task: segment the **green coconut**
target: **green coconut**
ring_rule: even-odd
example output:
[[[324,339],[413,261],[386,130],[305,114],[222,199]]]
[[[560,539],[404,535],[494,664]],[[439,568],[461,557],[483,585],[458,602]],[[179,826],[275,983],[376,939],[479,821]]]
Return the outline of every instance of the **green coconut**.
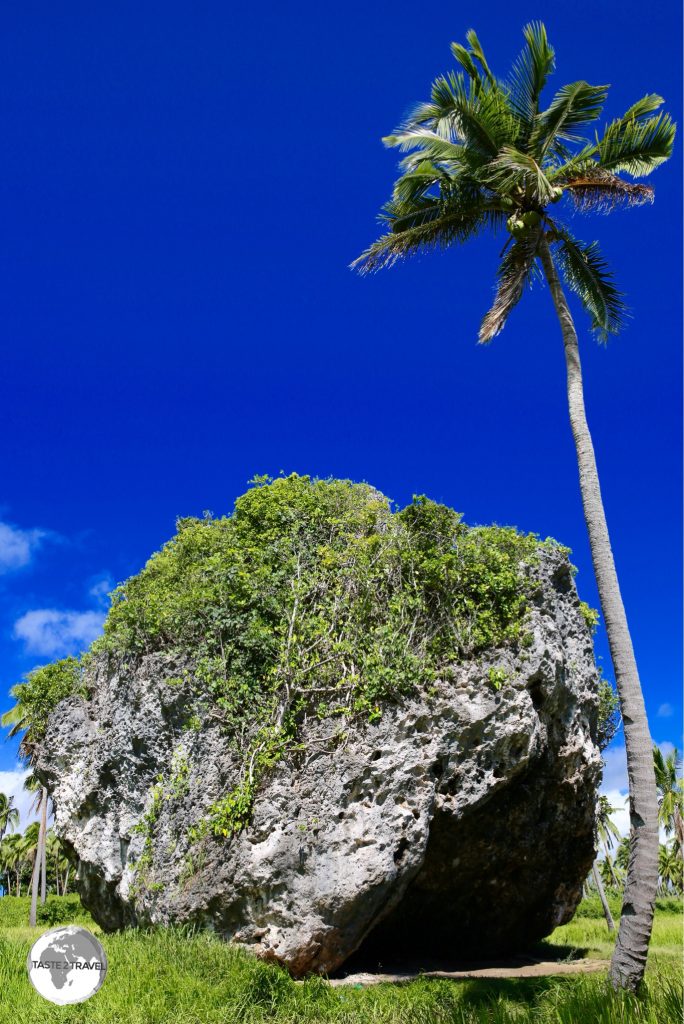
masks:
[[[516,213],[509,217],[507,221],[507,230],[516,238],[520,238],[526,233],[527,228],[524,222],[521,218],[519,214]]]

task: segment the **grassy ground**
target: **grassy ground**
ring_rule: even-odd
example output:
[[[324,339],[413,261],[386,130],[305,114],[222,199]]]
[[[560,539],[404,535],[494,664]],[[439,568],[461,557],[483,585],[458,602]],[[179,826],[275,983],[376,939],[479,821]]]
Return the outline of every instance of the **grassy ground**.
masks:
[[[134,931],[104,936],[74,902],[68,907],[52,899],[43,922],[35,931],[26,927],[28,901],[5,897],[0,900],[0,1024],[46,1024],[52,1022],[99,1024],[255,1024],[261,1022],[326,1024],[528,1024],[671,1024],[682,1019],[682,908],[673,901],[657,910],[645,992],[639,1000],[609,992],[604,975],[497,981],[450,981],[423,979],[403,985],[381,985],[365,989],[332,989],[320,978],[296,985],[286,973],[205,934],[192,935],[178,930]],[[56,1007],[42,1000],[27,980],[25,961],[32,940],[47,928],[73,918],[99,934],[108,955],[109,971],[103,987],[89,1002],[71,1007]],[[610,956],[612,944],[597,907],[587,901],[570,924],[558,929],[538,950],[543,957]]]

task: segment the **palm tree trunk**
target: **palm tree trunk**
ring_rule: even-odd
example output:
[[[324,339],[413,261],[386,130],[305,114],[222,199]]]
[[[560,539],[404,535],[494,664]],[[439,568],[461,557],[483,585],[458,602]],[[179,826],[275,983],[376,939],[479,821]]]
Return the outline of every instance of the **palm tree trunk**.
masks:
[[[607,634],[620,702],[625,739],[630,802],[631,846],[619,931],[611,963],[610,978],[613,985],[636,991],[643,978],[652,926],[658,879],[658,809],[651,740],[636,662],[618,582],[602,500],[594,450],[585,414],[581,367],[576,331],[547,242],[542,237],[540,255],[561,327],[565,352],[570,420],[577,453],[581,494],[598,591]]]
[[[31,928],[36,927],[37,913],[37,903],[40,868],[39,844],[35,852],[32,875],[31,886],[31,898],[30,915],[29,924]]]
[[[41,904],[44,905],[46,901],[46,844],[47,822],[47,810],[48,796],[46,788],[42,787],[41,812],[41,818],[39,838],[39,846],[41,862]]]
[[[609,851],[604,843],[604,848],[605,860],[607,864],[614,884],[617,890],[619,888],[619,883],[613,867],[612,860]]]
[[[615,931],[615,925],[606,896],[599,870],[595,860],[592,867],[593,876],[602,905],[609,933]]]

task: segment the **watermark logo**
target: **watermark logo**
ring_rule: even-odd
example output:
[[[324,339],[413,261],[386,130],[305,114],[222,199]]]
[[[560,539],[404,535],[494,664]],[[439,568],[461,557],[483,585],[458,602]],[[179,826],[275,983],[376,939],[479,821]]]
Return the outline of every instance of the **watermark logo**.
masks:
[[[106,955],[102,946],[95,936],[82,927],[72,925],[53,929],[42,934],[32,946],[27,961],[29,979],[38,993],[47,1000],[58,1005],[64,1005],[82,1002],[94,995],[104,982],[107,969]]]

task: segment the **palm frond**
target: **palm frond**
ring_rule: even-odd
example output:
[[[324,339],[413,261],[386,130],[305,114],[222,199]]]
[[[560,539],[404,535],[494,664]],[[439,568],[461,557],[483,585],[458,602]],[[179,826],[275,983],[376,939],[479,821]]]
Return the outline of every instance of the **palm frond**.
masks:
[[[597,141],[597,148],[602,168],[615,172],[624,171],[635,177],[648,175],[671,155],[676,129],[675,125],[669,115],[665,114],[643,118],[628,113],[624,117],[614,120],[607,128],[602,139]],[[629,109],[634,111],[638,104]]]
[[[553,147],[556,140],[581,141],[576,132],[599,117],[608,92],[608,86],[593,86],[585,81],[578,81],[564,86],[557,92],[548,108],[540,114],[531,143],[533,149],[542,157]]]
[[[453,55],[473,81],[477,88],[481,87],[482,83],[481,77],[470,52],[465,47],[458,43],[452,41],[451,46],[451,51]]]
[[[616,334],[622,328],[627,308],[623,301],[623,295],[615,286],[612,273],[602,255],[597,241],[587,244],[577,240],[565,229],[555,224],[555,231],[559,238],[559,245],[556,255],[567,285],[579,298],[592,320],[592,327],[601,342],[606,342],[608,334]]]
[[[388,138],[393,139],[418,128],[427,128],[438,136],[466,146],[482,160],[489,159],[497,153],[501,146],[514,139],[516,132],[515,120],[508,105],[507,96],[495,85],[470,90],[464,74],[452,72],[438,77],[433,83],[430,101],[416,106],[400,129]]]
[[[647,94],[630,107],[623,116],[623,120],[632,119],[640,120],[649,114],[660,108],[664,102],[663,98],[656,94]]]
[[[538,111],[540,96],[549,75],[554,70],[555,60],[555,53],[548,41],[545,26],[540,22],[532,22],[523,29],[526,45],[515,62],[511,75],[511,106],[525,126],[527,135],[531,131]]]
[[[564,181],[564,191],[569,195],[578,211],[608,213],[621,206],[630,207],[654,202],[654,189],[649,185],[629,183],[597,165],[590,166],[581,174]]]
[[[412,170],[398,178],[394,185],[392,201],[410,204],[427,193],[432,188],[445,178],[445,172],[429,160],[423,159]]]
[[[443,163],[459,164],[463,161],[464,147],[445,139],[427,127],[407,127],[398,130],[392,135],[384,137],[382,141],[389,148],[396,148],[403,152],[409,152],[413,150],[420,150],[423,160],[427,159]]]
[[[471,54],[477,59],[481,66],[488,81],[491,86],[495,86],[495,79],[487,63],[482,46],[474,29],[469,29],[466,34],[466,39],[470,47]]]
[[[392,265],[400,259],[414,254],[421,250],[427,251],[466,241],[485,226],[499,227],[504,220],[501,214],[483,204],[479,207],[460,209],[440,213],[435,209],[422,211],[423,222],[411,224],[410,216],[406,217],[403,224],[398,218],[391,225],[396,229],[380,237],[353,262],[349,265],[363,274],[372,273]]]
[[[535,265],[537,238],[531,237],[516,241],[501,260],[498,272],[498,284],[493,305],[483,319],[478,336],[479,343],[487,343],[503,330],[510,313],[521,297]]]
[[[485,181],[502,194],[509,194],[517,190],[524,192],[527,198],[543,206],[548,203],[552,195],[552,186],[541,167],[531,156],[511,146],[505,146],[497,157],[489,163]]]
[[[14,706],[0,716],[0,723],[3,728],[9,728],[8,738],[12,738],[24,731],[26,724],[26,718],[25,711],[18,700],[19,692],[18,687],[23,684],[17,684],[10,690],[10,694],[17,699],[17,701]]]
[[[389,224],[393,233],[427,224],[443,216],[444,212],[444,204],[440,197],[427,196],[415,197],[410,203],[393,199],[385,205],[378,219]]]

